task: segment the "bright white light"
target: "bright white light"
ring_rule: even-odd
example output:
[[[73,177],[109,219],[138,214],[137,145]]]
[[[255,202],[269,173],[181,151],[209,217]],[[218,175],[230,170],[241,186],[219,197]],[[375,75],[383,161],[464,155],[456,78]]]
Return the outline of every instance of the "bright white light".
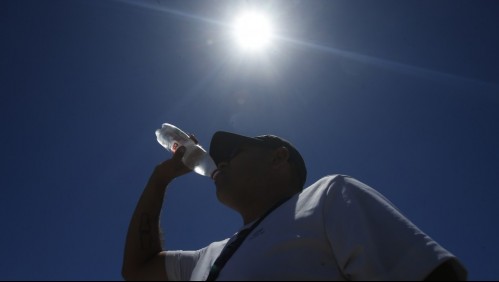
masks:
[[[260,51],[265,49],[269,44],[272,38],[273,32],[271,23],[269,19],[263,14],[252,11],[253,12],[247,12],[241,15],[236,21],[234,27],[234,34],[240,46],[244,49],[252,51]]]

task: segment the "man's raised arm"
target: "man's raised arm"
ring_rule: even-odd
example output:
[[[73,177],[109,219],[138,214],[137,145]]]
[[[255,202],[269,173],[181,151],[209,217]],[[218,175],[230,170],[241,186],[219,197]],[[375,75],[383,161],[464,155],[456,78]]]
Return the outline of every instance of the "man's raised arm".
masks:
[[[176,152],[172,158],[156,166],[142,194],[134,212],[128,230],[125,247],[122,270],[122,274],[125,280],[167,280],[167,275],[165,267],[165,260],[161,242],[160,215],[167,185],[174,179],[191,171],[181,161],[182,157],[185,152],[185,148],[181,147]]]

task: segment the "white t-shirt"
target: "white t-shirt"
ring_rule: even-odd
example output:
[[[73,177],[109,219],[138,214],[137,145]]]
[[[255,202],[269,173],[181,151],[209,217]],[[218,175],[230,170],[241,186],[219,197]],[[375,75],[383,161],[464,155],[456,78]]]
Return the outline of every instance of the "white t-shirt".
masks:
[[[422,280],[442,262],[450,260],[461,279],[466,279],[466,271],[456,257],[426,235],[405,217],[382,195],[368,186],[348,176],[334,175],[323,178],[290,199],[267,216],[249,235],[229,260],[221,271],[218,280],[384,280]],[[226,239],[196,251],[168,251],[166,258],[166,269],[169,280],[206,280],[211,267],[229,239]]]

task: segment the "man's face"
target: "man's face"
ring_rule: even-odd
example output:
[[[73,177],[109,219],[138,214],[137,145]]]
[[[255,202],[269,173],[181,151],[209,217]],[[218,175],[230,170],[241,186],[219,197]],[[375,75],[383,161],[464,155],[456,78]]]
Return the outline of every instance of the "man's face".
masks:
[[[239,201],[250,201],[256,197],[262,196],[262,189],[265,188],[266,179],[271,167],[272,156],[271,149],[260,147],[244,145],[235,149],[227,160],[220,162],[218,167],[220,171],[215,180],[215,184],[217,188],[217,195],[220,201],[230,207],[237,208]]]

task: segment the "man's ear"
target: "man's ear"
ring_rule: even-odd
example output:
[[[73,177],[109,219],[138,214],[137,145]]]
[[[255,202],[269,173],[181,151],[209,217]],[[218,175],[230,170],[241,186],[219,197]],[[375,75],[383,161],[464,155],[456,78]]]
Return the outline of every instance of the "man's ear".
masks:
[[[283,164],[287,164],[290,155],[289,151],[286,147],[282,146],[274,150],[273,155],[272,164],[274,167],[278,167],[282,165]]]

